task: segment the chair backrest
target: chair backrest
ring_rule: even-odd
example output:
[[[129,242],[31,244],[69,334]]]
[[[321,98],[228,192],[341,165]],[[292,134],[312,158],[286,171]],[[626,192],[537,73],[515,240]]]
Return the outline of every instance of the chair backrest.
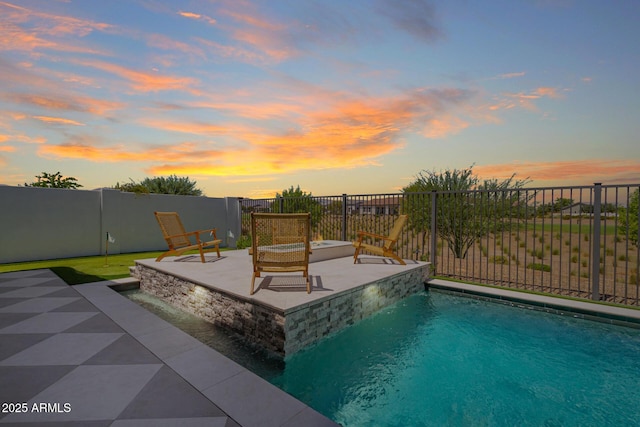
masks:
[[[258,213],[251,213],[252,253],[254,265],[290,266],[308,264],[310,245],[310,213],[290,214]]]
[[[183,236],[186,232],[184,227],[177,212],[154,212],[154,214],[162,231],[164,237],[170,249],[175,249],[191,245],[191,243],[187,236]]]
[[[387,249],[391,249],[398,239],[403,228],[408,218],[408,215],[400,215],[396,221],[391,231],[390,232],[388,238],[391,240],[386,240],[383,246]]]

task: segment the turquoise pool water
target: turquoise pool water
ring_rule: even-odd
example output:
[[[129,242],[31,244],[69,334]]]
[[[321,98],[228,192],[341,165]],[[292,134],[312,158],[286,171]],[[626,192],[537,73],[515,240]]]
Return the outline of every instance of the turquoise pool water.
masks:
[[[248,368],[344,426],[477,426],[625,426],[638,425],[640,418],[640,330],[614,326],[433,292],[411,297],[282,362],[252,350],[226,345],[234,360],[251,358]]]

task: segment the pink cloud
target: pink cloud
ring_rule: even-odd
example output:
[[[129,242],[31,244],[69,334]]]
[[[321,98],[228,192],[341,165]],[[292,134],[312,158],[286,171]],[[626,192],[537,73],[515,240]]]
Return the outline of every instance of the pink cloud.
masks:
[[[589,160],[545,162],[530,162],[477,166],[473,169],[481,178],[506,178],[515,173],[520,177],[528,177],[535,182],[542,181],[561,181],[578,180],[584,183],[603,182],[619,182],[623,180],[636,181],[640,178],[640,161],[634,160],[613,160],[591,159]]]

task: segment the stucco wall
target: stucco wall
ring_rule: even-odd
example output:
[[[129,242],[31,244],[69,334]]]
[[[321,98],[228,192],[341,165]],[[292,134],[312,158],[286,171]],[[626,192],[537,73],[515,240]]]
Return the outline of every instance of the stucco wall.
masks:
[[[167,195],[140,195],[109,189],[103,189],[91,191],[45,188],[1,186],[0,191],[0,263],[4,263],[81,256],[102,255],[105,251],[107,231],[117,240],[109,245],[109,253],[114,254],[167,249],[154,216],[153,211],[175,211],[179,213],[187,231],[216,227],[223,246],[235,247],[236,238],[240,236],[240,211],[238,199]],[[230,230],[234,238],[227,237]]]

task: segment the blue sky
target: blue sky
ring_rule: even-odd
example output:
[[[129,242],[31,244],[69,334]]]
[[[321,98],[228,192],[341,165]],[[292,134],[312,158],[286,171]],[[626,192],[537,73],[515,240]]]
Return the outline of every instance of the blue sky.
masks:
[[[269,197],[293,185],[316,195],[397,192],[422,171],[473,167],[481,178],[530,178],[532,186],[631,183],[640,182],[640,80],[640,3],[636,1],[543,0],[474,2],[463,0],[278,1],[161,1],[0,1],[0,184],[17,185],[32,182],[42,171],[76,177],[86,190],[161,175],[189,176],[209,196]]]

